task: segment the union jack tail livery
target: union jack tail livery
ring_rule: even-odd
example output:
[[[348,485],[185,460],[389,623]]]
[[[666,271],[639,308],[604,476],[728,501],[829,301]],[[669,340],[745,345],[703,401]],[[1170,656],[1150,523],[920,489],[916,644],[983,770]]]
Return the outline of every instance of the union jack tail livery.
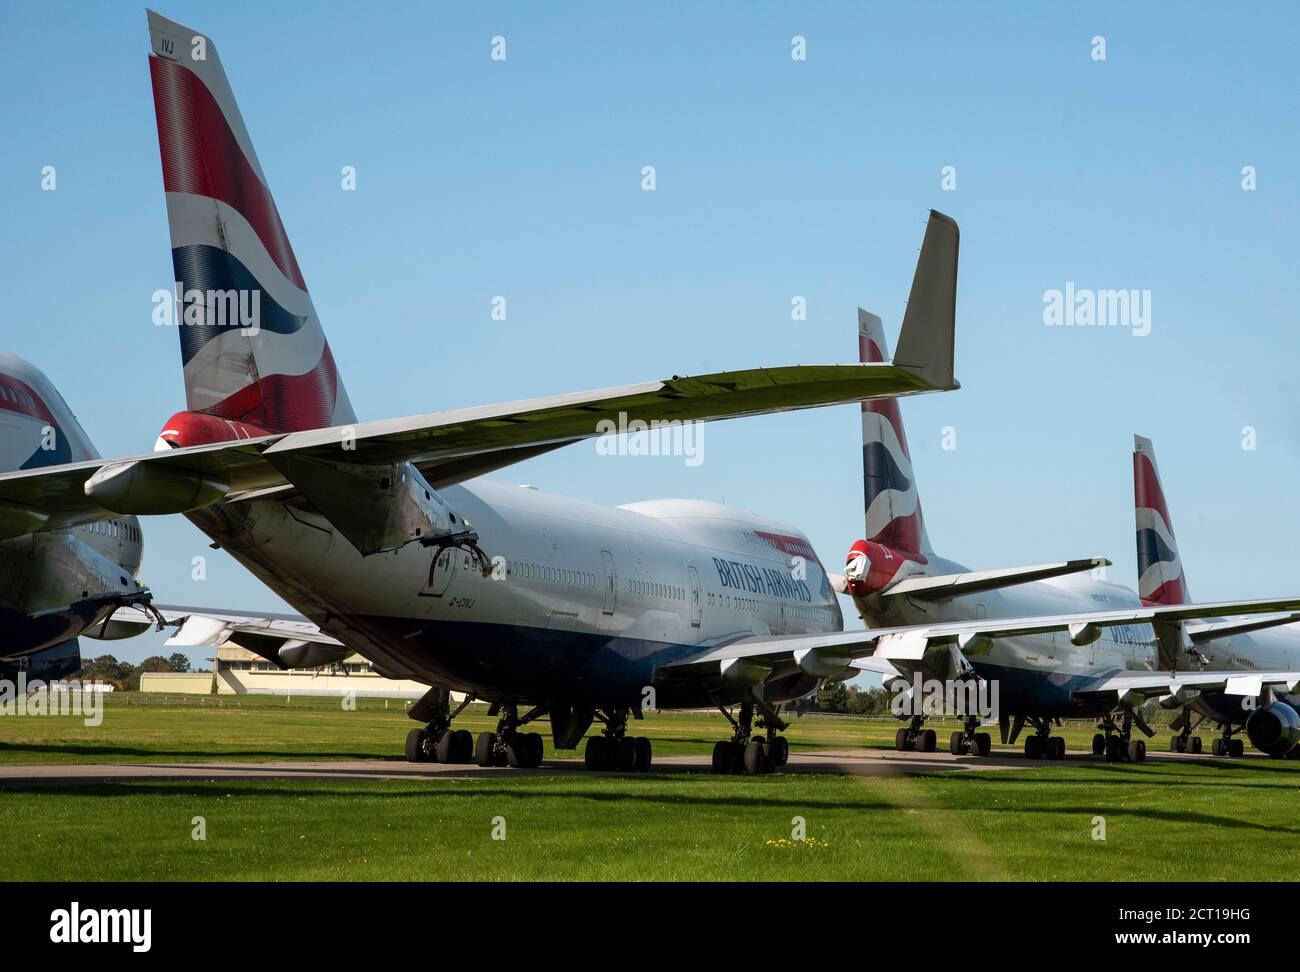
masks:
[[[1172,522],[1158,472],[1152,441],[1136,435],[1133,458],[1136,527],[1136,548],[1139,579],[1138,593],[1144,605],[1175,605],[1188,603],[1189,596],[1174,534]]]
[[[206,437],[234,438],[260,432],[290,432],[350,423],[356,420],[301,272],[212,39],[149,11],[151,50],[149,58],[177,291],[174,322],[179,325],[189,420],[168,424],[191,433],[204,428]]]
[[[933,552],[926,533],[920,501],[898,403],[891,401],[866,401],[861,404],[866,539],[855,542],[849,553],[845,575],[851,593],[864,594],[877,591],[908,574],[922,572],[915,568],[926,563]],[[872,363],[890,361],[881,318],[859,308],[859,361]]]

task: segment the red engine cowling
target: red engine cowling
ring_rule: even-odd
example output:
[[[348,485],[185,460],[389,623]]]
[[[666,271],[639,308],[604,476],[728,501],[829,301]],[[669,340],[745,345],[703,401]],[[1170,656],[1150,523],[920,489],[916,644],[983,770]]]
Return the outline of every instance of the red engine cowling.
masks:
[[[899,578],[899,573],[907,562],[914,562],[917,558],[905,552],[871,541],[860,539],[853,544],[848,553],[844,572],[847,593],[853,596],[864,596],[882,591]]]

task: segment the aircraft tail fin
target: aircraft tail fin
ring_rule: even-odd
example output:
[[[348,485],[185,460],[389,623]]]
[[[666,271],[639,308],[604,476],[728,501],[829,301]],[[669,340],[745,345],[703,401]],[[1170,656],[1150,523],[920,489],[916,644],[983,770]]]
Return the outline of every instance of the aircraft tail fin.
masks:
[[[896,550],[932,554],[927,534],[899,405],[896,399],[864,401],[861,406],[864,484],[865,536],[867,540]],[[881,318],[860,308],[858,312],[859,360],[863,363],[889,361],[888,348]]]
[[[356,419],[287,235],[213,42],[202,34],[148,10],[151,51],[149,59],[177,292],[173,318],[180,335],[188,409],[242,422],[272,432],[289,432],[351,423]]]
[[[1173,605],[1186,603],[1190,600],[1167,503],[1159,475],[1152,441],[1135,435],[1133,466],[1137,560],[1139,577],[1138,592],[1144,605]]]

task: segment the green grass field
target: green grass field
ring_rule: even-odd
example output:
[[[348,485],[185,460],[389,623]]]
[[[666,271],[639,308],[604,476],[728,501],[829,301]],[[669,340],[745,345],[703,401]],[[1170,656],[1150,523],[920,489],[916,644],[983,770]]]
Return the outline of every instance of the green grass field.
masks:
[[[522,777],[505,770],[489,779],[418,781],[166,781],[0,792],[0,830],[6,835],[8,879],[171,879],[211,880],[746,879],[998,880],[1256,879],[1276,873],[1300,833],[1296,764],[1262,759],[1208,760],[1111,765],[1083,760],[1011,770],[868,778],[801,774],[749,778],[691,775]],[[408,725],[399,704],[362,700],[354,713],[322,700],[241,699],[238,706],[140,700],[114,699],[97,730],[56,718],[0,718],[0,762],[145,761],[193,759],[397,758]],[[887,745],[895,723],[815,717],[800,720],[790,734],[796,749]],[[638,726],[660,753],[707,752],[725,725],[719,716],[657,713]],[[1085,746],[1092,729],[1076,725],[1067,732],[1073,746]],[[795,817],[804,818],[808,842],[790,843]],[[196,817],[204,818],[206,840],[192,840]],[[477,713],[464,721],[472,732],[489,721]],[[1094,840],[1097,816],[1105,819],[1106,840]]]

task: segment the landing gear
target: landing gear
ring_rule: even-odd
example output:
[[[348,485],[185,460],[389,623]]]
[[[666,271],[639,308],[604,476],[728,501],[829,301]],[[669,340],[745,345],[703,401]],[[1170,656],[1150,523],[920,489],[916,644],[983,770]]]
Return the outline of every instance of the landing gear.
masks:
[[[474,760],[480,767],[505,766],[516,768],[537,768],[543,762],[544,744],[541,734],[521,732],[519,728],[546,713],[545,707],[535,707],[522,717],[518,715],[518,707],[513,704],[492,707],[500,712],[497,731],[480,733],[474,745]]]
[[[1244,755],[1244,744],[1242,740],[1234,737],[1237,730],[1225,723],[1222,727],[1222,736],[1213,740],[1211,750],[1213,755],[1222,757],[1239,758]]]
[[[449,693],[443,691],[439,700],[432,703],[432,716],[425,729],[413,729],[408,732],[405,745],[405,755],[408,762],[470,763],[474,754],[474,741],[468,730],[452,730],[451,725],[452,719],[462,711],[474,698],[467,695],[454,712],[450,711]]]
[[[1065,759],[1065,743],[1062,737],[1050,735],[1053,721],[1050,717],[1026,717],[1026,721],[1034,727],[1035,733],[1026,737],[1024,744],[1024,754],[1027,759],[1044,759],[1058,761]]]
[[[1170,751],[1183,753],[1200,754],[1203,750],[1203,739],[1199,736],[1192,736],[1187,731],[1170,737]]]
[[[974,717],[968,717],[962,730],[955,731],[950,735],[949,750],[951,755],[961,755],[988,756],[991,751],[991,736],[987,733],[975,732],[979,725],[979,720]]]
[[[652,767],[652,746],[649,738],[625,736],[626,724],[630,713],[628,709],[612,709],[605,712],[597,711],[596,716],[605,726],[601,735],[589,737],[584,754],[586,768],[592,770],[631,772],[647,772]]]
[[[758,727],[765,730],[766,735],[755,735],[753,731],[755,702],[747,699],[741,702],[739,719],[733,718],[728,710],[719,705],[719,709],[735,729],[732,738],[715,744],[712,757],[713,773],[758,775],[780,768],[788,762],[789,742],[779,733],[788,727],[772,708],[762,703]]]
[[[899,729],[896,734],[896,748],[901,751],[935,752],[937,744],[937,735],[935,731],[922,728],[924,720],[923,716],[913,716],[908,726]]]
[[[1127,760],[1134,763],[1146,761],[1146,744],[1144,740],[1132,738],[1132,730],[1137,718],[1131,709],[1124,709],[1122,723],[1117,725],[1113,714],[1109,714],[1098,721],[1099,732],[1093,737],[1093,751],[1095,755],[1102,755],[1106,761],[1115,763]]]

